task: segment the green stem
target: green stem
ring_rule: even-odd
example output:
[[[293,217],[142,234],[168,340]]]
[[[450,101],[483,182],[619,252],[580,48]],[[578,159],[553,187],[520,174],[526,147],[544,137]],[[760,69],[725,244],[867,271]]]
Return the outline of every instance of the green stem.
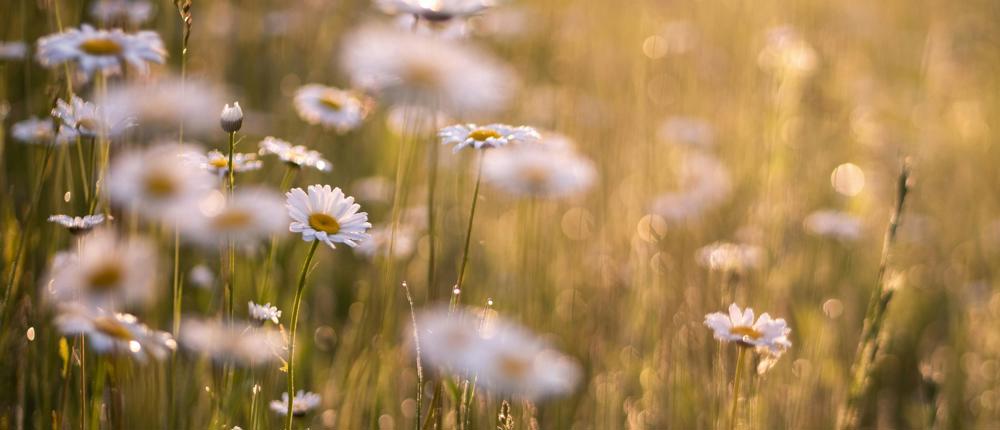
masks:
[[[297,326],[302,296],[310,266],[320,241],[314,240],[302,267],[293,303],[290,326],[290,336],[288,352],[288,368],[287,377],[288,395],[286,430],[292,430],[293,414],[293,405],[295,389],[294,386],[294,352]]]
[[[435,264],[436,257],[435,244],[435,202],[437,175],[439,156],[439,151],[437,142],[432,142],[430,146],[430,152],[427,203],[427,220],[428,242],[428,260],[426,294],[434,298]]]
[[[468,261],[472,232],[479,194],[482,176],[483,154],[480,154],[477,171],[477,177],[474,189],[469,218],[464,245],[463,256],[461,262],[458,278],[455,288],[457,292],[454,299],[457,304],[461,293]]]
[[[731,430],[735,429],[736,425],[736,417],[738,406],[741,377],[743,372],[743,364],[745,353],[748,347],[738,346],[738,353],[733,385],[733,393],[732,404],[730,413],[729,428]]]

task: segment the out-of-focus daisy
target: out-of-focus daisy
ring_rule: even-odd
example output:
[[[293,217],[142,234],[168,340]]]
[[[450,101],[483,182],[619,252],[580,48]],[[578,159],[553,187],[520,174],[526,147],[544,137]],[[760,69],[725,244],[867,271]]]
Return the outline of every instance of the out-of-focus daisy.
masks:
[[[279,324],[279,319],[283,313],[276,306],[272,306],[269,302],[263,305],[257,304],[252,301],[248,302],[248,312],[251,320],[259,321],[262,324],[267,321],[271,321],[275,324]]]
[[[268,136],[259,143],[259,154],[264,155],[272,154],[277,155],[283,161],[295,167],[312,167],[324,172],[332,170],[332,164],[327,160],[317,151],[309,149],[302,145],[292,145],[288,142],[274,137]]]
[[[552,348],[545,342],[521,326],[494,316],[485,319],[468,311],[450,312],[444,308],[421,312],[417,324],[419,331],[421,352],[429,364],[476,377],[477,382],[492,392],[517,396],[530,400],[567,394],[573,390],[580,378],[580,367],[575,361]]]
[[[216,182],[209,173],[183,161],[192,152],[200,152],[198,148],[187,145],[170,144],[153,147],[147,150],[123,153],[112,161],[108,174],[107,186],[112,202],[125,208],[134,209],[147,216],[156,219],[163,219],[172,215],[176,215],[175,211],[188,207],[203,196]]]
[[[712,126],[706,121],[699,118],[678,116],[669,118],[663,122],[658,131],[658,137],[661,141],[672,144],[676,144],[689,146],[697,148],[709,148],[715,145],[715,133]]]
[[[488,0],[373,0],[377,7],[387,14],[406,14],[418,16],[419,18],[431,21],[445,21],[455,18],[464,18],[474,15],[491,6],[493,2]]]
[[[763,250],[759,247],[752,245],[723,242],[716,242],[700,248],[697,252],[696,257],[697,262],[701,265],[712,270],[735,272],[743,272],[758,267],[762,264],[764,255]]]
[[[815,50],[795,29],[789,26],[779,26],[769,30],[766,35],[766,44],[758,56],[758,63],[761,68],[769,72],[780,73],[790,76],[800,77],[809,75],[816,69],[819,61]]]
[[[341,62],[355,86],[377,92],[393,102],[437,106],[450,113],[471,116],[488,114],[502,109],[512,96],[516,88],[516,80],[508,67],[471,46],[375,25],[364,27],[346,36],[342,51]]]
[[[360,243],[353,249],[357,253],[371,259],[377,256],[386,254],[389,250],[391,243],[392,249],[392,258],[397,259],[403,259],[409,257],[416,249],[417,241],[419,238],[417,231],[413,226],[405,225],[399,227],[395,233],[394,239],[392,229],[388,227],[377,228],[370,231],[370,238]]]
[[[244,366],[253,366],[266,364],[281,358],[284,354],[284,342],[280,333],[275,330],[263,328],[247,323],[226,323],[218,321],[187,319],[182,324],[179,342],[187,349],[199,354],[209,356],[217,363],[235,362]]]
[[[119,309],[147,303],[157,295],[155,279],[157,262],[155,251],[151,244],[140,238],[121,239],[111,230],[104,229],[95,231],[80,242],[76,250],[53,262],[49,272],[48,280],[44,286],[51,295],[59,302],[75,301],[102,307],[106,309]]]
[[[71,233],[75,235],[88,232],[105,221],[105,216],[102,214],[88,215],[81,217],[72,217],[67,215],[60,214],[50,216],[47,221],[56,223],[66,228]]]
[[[228,171],[229,155],[213,149],[206,153],[192,152],[185,154],[185,159],[202,169],[221,177],[226,175]],[[233,156],[233,165],[235,172],[239,173],[248,171],[259,170],[262,166],[262,162],[257,158],[257,154],[249,153],[235,153]]]
[[[344,133],[356,128],[360,125],[371,109],[371,103],[349,92],[332,87],[316,84],[311,84],[300,87],[296,92],[294,98],[294,106],[300,117],[308,123],[334,129],[339,133]]]
[[[816,235],[828,237],[843,241],[850,241],[857,240],[862,235],[862,227],[861,220],[849,214],[843,212],[830,210],[820,210],[812,213],[805,218],[803,222],[804,228],[809,232]]]
[[[126,117],[112,120],[103,110],[93,103],[85,101],[75,95],[68,103],[61,99],[57,101],[57,106],[52,111],[52,116],[59,119],[63,125],[72,129],[84,137],[93,138],[103,133],[113,138],[132,125],[131,119]]]
[[[581,193],[591,186],[596,176],[595,168],[590,160],[570,151],[545,149],[541,147],[518,145],[487,153],[483,163],[483,176],[484,180],[505,191],[517,196],[535,196],[555,198]]]
[[[10,42],[0,42],[0,61],[8,61],[21,60],[25,58],[27,54],[27,46],[24,42],[18,41],[14,41]]]
[[[739,346],[754,348],[775,353],[781,353],[792,345],[787,336],[792,332],[783,318],[774,319],[767,313],[763,313],[755,320],[753,310],[749,307],[742,311],[734,302],[729,308],[728,314],[718,312],[706,315],[704,324],[713,330],[713,336],[720,341],[729,342],[736,342]]]
[[[188,278],[192,285],[200,288],[207,289],[211,288],[214,284],[215,280],[215,275],[209,267],[203,264],[199,264],[189,270]]]
[[[159,35],[151,31],[142,31],[135,33],[126,33],[119,29],[109,30],[98,30],[84,23],[80,29],[71,28],[62,32],[46,36],[38,40],[36,56],[39,62],[46,67],[55,68],[67,62],[75,62],[78,73],[85,81],[95,73],[116,74],[121,72],[123,63],[127,64],[143,74],[148,72],[148,63],[162,64],[165,60],[166,51]]]
[[[184,82],[176,78],[159,79],[153,82],[132,82],[110,88],[105,96],[97,101],[110,119],[131,118],[141,126],[143,131],[159,136],[176,133],[179,126],[183,125],[185,138],[193,136],[205,136],[218,131],[217,110],[224,102],[224,93],[219,87],[208,82],[188,77]]]
[[[48,118],[41,119],[36,117],[34,117],[12,124],[11,134],[14,139],[23,143],[38,144],[43,144],[52,143],[55,137],[55,131],[52,120]]]
[[[441,39],[449,39],[454,40],[466,38],[468,34],[468,20],[436,20],[438,21],[423,19],[417,15],[403,14],[399,14],[393,21],[394,26],[401,30],[410,32],[414,34],[425,35]]]
[[[348,197],[338,188],[332,188],[328,185],[310,185],[307,193],[300,188],[294,188],[286,194],[286,207],[292,220],[289,230],[294,233],[300,233],[304,241],[310,242],[318,240],[335,249],[335,243],[343,243],[353,248],[360,242],[371,238],[367,232],[371,227],[366,212],[358,212],[360,205],[355,203],[353,197]]]
[[[503,124],[493,124],[480,126],[469,123],[449,126],[441,129],[438,135],[443,145],[454,145],[453,151],[457,153],[463,148],[470,147],[475,149],[496,148],[504,146],[510,143],[521,143],[536,142],[542,138],[535,129],[525,126],[511,126]]]
[[[91,16],[103,23],[113,23],[120,22],[135,26],[145,23],[153,16],[154,8],[152,4],[143,0],[99,0],[91,5],[90,12]]]
[[[695,218],[724,202],[731,193],[732,187],[729,171],[719,160],[709,155],[697,153],[692,153],[683,157],[680,164],[680,170],[678,175],[679,189],[659,195],[652,203],[651,210],[669,220],[680,221]]]
[[[250,245],[284,231],[288,223],[284,203],[278,194],[270,190],[261,188],[238,189],[230,198],[216,189],[207,193],[196,204],[197,209],[186,216],[177,217],[177,225],[185,237],[193,241],[205,244],[224,244],[230,242]]]
[[[302,417],[319,406],[321,402],[321,398],[317,393],[307,392],[303,390],[299,390],[294,397],[293,402],[293,408],[292,413],[293,417]],[[270,403],[270,408],[276,413],[280,415],[287,415],[288,409],[288,393],[284,392],[281,400],[275,400]]]
[[[148,358],[160,360],[166,358],[170,352],[176,349],[176,342],[169,333],[149,329],[146,325],[139,322],[135,316],[128,314],[108,312],[98,308],[90,308],[77,304],[68,304],[60,307],[60,311],[55,320],[55,324],[61,333],[68,335],[86,335],[88,340],[87,345],[98,353],[128,354],[143,362]]]

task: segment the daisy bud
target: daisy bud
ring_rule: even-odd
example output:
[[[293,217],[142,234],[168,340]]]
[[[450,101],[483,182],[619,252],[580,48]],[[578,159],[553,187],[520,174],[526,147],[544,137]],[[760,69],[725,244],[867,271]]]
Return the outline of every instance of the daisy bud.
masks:
[[[221,114],[220,122],[222,129],[228,133],[233,133],[240,130],[243,122],[243,112],[238,102],[234,102],[232,107],[228,104],[226,104]]]

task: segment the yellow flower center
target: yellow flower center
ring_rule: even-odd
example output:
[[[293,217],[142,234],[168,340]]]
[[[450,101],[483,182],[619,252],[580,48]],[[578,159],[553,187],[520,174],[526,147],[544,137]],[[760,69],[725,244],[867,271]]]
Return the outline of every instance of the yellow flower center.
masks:
[[[108,291],[116,288],[123,279],[124,274],[121,266],[113,262],[108,262],[91,272],[88,278],[88,285],[91,290],[100,291]]]
[[[331,94],[326,94],[321,97],[319,101],[322,105],[333,110],[338,111],[343,110],[343,105],[340,100]]]
[[[208,163],[213,167],[218,168],[228,168],[228,159],[226,158],[212,158],[214,159],[210,159]]]
[[[496,131],[491,129],[483,128],[479,128],[469,133],[468,137],[474,140],[479,141],[485,141],[489,138],[499,138],[503,136]]]
[[[117,42],[108,38],[93,38],[84,41],[78,47],[87,54],[98,56],[112,56],[121,54],[124,48]]]
[[[322,231],[328,234],[337,234],[340,230],[340,225],[336,219],[326,214],[320,213],[314,213],[309,215],[308,222],[310,227],[318,231]]]
[[[131,340],[134,338],[131,332],[125,326],[111,318],[107,317],[99,317],[94,319],[93,323],[96,330],[110,337],[121,340]]]
[[[214,226],[221,229],[237,229],[245,227],[252,223],[253,217],[251,213],[241,209],[230,209],[221,213],[214,218],[213,221]]]
[[[755,340],[760,339],[764,334],[756,330],[749,326],[738,326],[730,328],[730,333]]]
[[[527,376],[531,368],[531,362],[523,357],[517,357],[505,354],[500,355],[498,364],[500,373],[509,379],[521,379]]]
[[[163,172],[152,172],[145,177],[144,186],[146,192],[151,196],[155,198],[166,198],[172,196],[176,191],[177,186],[171,177]]]

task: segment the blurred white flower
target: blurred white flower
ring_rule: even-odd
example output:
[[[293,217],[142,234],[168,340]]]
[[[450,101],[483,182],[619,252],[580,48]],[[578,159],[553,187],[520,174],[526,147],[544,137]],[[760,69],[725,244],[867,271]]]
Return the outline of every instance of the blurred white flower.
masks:
[[[373,259],[378,256],[387,254],[390,248],[390,244],[393,240],[391,227],[386,226],[374,229],[370,231],[370,238],[360,243],[353,249],[358,254],[365,256],[366,258]],[[416,248],[419,237],[418,231],[414,226],[408,225],[401,225],[396,229],[394,243],[392,243],[392,259],[404,259],[412,255]]]
[[[185,237],[195,242],[207,245],[221,245],[231,242],[242,245],[251,245],[284,231],[288,222],[283,201],[278,193],[268,189],[251,187],[239,189],[230,197],[217,190],[207,193],[199,201],[189,201],[190,209],[181,210],[187,215],[177,217],[177,226]]]
[[[192,284],[197,287],[207,289],[213,286],[215,279],[215,275],[209,267],[203,264],[199,264],[190,269],[188,276],[189,279]]]
[[[292,145],[288,142],[274,137],[268,136],[259,143],[259,154],[264,155],[272,154],[277,155],[283,161],[294,167],[312,167],[325,172],[332,170],[332,164],[322,156],[319,152],[309,149],[302,145]]]
[[[358,212],[360,205],[356,204],[353,197],[348,197],[338,188],[332,188],[328,185],[310,185],[307,193],[300,188],[295,188],[287,193],[286,207],[292,220],[289,230],[294,233],[300,233],[304,241],[310,242],[318,240],[335,249],[335,243],[343,243],[354,248],[360,242],[371,238],[367,231],[372,227],[368,220],[367,212]]]
[[[696,259],[699,264],[712,270],[735,272],[741,272],[756,268],[762,264],[764,255],[763,249],[754,245],[727,243],[729,242],[715,242],[699,249],[696,254]]]
[[[0,41],[0,61],[8,61],[21,60],[25,58],[28,50],[26,43],[19,41],[4,42]]]
[[[162,220],[178,216],[186,216],[181,211],[190,207],[203,197],[217,182],[209,173],[184,161],[191,152],[200,152],[199,148],[188,145],[167,144],[153,147],[147,150],[127,152],[116,157],[112,162],[108,172],[107,187],[111,201],[117,205],[126,209],[133,209],[152,219]]]
[[[279,319],[283,313],[275,306],[273,306],[269,303],[262,305],[257,304],[252,301],[248,302],[248,303],[248,312],[251,320],[259,321],[262,324],[269,320],[275,324],[279,324]]]
[[[73,217],[66,215],[59,214],[55,215],[51,215],[48,219],[49,222],[56,223],[64,227],[71,233],[75,235],[88,232],[95,227],[101,224],[105,221],[105,216],[102,214],[88,215],[81,217]]]
[[[96,73],[108,75],[121,73],[123,62],[145,75],[148,71],[148,63],[164,63],[167,54],[160,36],[153,31],[142,31],[135,33],[126,33],[119,29],[109,30],[98,30],[84,23],[79,29],[72,28],[59,33],[46,36],[38,40],[36,56],[41,64],[49,68],[54,68],[71,61],[76,64],[78,74],[83,80],[87,80]]]
[[[196,152],[191,152],[184,154],[185,160],[200,168],[220,177],[224,176],[228,173],[229,155],[213,149],[206,153]],[[262,162],[258,159],[257,154],[249,153],[235,153],[233,156],[233,164],[234,170],[238,173],[256,170],[262,168]]]
[[[682,158],[678,178],[679,186],[677,190],[665,193],[655,198],[651,205],[651,211],[660,215],[669,220],[680,221],[695,218],[724,202],[730,195],[732,187],[729,171],[721,162],[712,156],[698,153],[690,153]]]
[[[491,6],[493,2],[488,0],[373,0],[377,7],[387,14],[402,14],[415,15],[422,19],[430,21],[445,21],[457,18],[465,18],[478,13]]]
[[[861,220],[849,214],[843,212],[830,210],[820,210],[812,213],[805,218],[803,222],[804,228],[809,232],[816,235],[824,236],[843,241],[853,241],[859,239],[862,233],[862,227]]]
[[[132,119],[128,117],[112,118],[101,108],[93,103],[85,101],[74,95],[68,103],[61,99],[57,101],[57,106],[51,112],[52,116],[59,119],[64,126],[87,138],[95,138],[100,135],[111,137],[117,136],[133,125]]]
[[[292,413],[293,417],[302,417],[312,410],[318,407],[321,402],[321,398],[317,393],[307,392],[303,390],[299,390],[294,397],[293,402],[293,408]],[[288,392],[283,392],[281,400],[275,400],[270,403],[271,410],[280,415],[287,415],[288,409]]]
[[[300,87],[296,92],[294,98],[294,106],[300,117],[309,124],[318,125],[335,130],[339,133],[344,133],[358,127],[368,114],[371,108],[370,102],[347,91],[317,84],[311,84]]]
[[[443,145],[454,145],[453,151],[457,153],[464,148],[469,147],[476,149],[498,148],[511,143],[528,143],[540,141],[541,137],[535,129],[525,126],[511,126],[503,124],[492,124],[480,126],[470,123],[468,124],[459,124],[446,127],[440,130],[438,135]]]
[[[696,148],[706,149],[715,146],[715,133],[711,124],[700,118],[677,116],[669,118],[663,122],[658,131],[658,137],[661,141],[672,144],[684,145]]]
[[[153,5],[147,1],[141,0],[99,0],[91,5],[90,10],[90,15],[100,22],[107,24],[109,23],[122,22],[132,26],[137,26],[146,22],[152,17],[154,10]]]
[[[218,106],[222,105],[224,100],[224,92],[217,86],[204,81],[189,77],[183,82],[177,78],[160,79],[153,82],[131,82],[110,88],[105,96],[98,100],[99,104],[111,119],[131,118],[146,131],[156,135],[176,134],[179,127],[183,125],[185,138],[192,136],[211,136],[217,133]]]
[[[121,239],[110,229],[99,229],[81,240],[75,250],[52,262],[45,288],[57,302],[79,302],[111,310],[117,310],[145,304],[156,298],[158,293],[156,288],[157,260],[154,247],[148,242],[140,238]]]
[[[571,151],[549,149],[543,146],[529,145],[517,145],[486,153],[483,163],[483,180],[509,193],[519,196],[536,196],[554,198],[569,196],[584,192],[592,185],[596,177],[596,170],[592,161]]]
[[[450,114],[468,116],[489,114],[504,108],[516,89],[516,80],[509,67],[473,47],[453,41],[449,41],[370,24],[346,36],[340,62],[347,72],[355,86],[377,92],[392,102],[439,107]]]
[[[786,74],[788,76],[798,77],[810,75],[817,68],[818,62],[818,55],[810,44],[793,28],[789,26],[779,26],[769,30],[766,35],[766,44],[758,56],[758,65],[763,69],[770,72]]]
[[[134,315],[108,312],[98,308],[93,309],[77,304],[66,304],[61,306],[54,322],[59,331],[66,335],[86,335],[88,340],[87,345],[100,354],[112,353],[117,354],[129,354],[144,363],[148,357],[159,360],[166,358],[170,352],[176,349],[176,342],[169,333],[149,329],[146,325],[139,322]]]
[[[735,342],[741,346],[754,348],[760,351],[766,351],[776,355],[782,353],[792,345],[787,337],[791,331],[783,318],[772,319],[768,313],[763,313],[755,322],[753,310],[749,307],[742,311],[734,302],[729,308],[728,314],[718,312],[706,315],[704,324],[713,330],[713,334],[716,339],[726,342]]]
[[[283,337],[278,331],[259,327],[243,322],[226,323],[212,320],[186,319],[182,324],[180,335],[180,344],[195,353],[209,356],[218,364],[233,362],[246,367],[267,364],[283,357],[285,347]]]
[[[423,19],[417,15],[405,14],[397,14],[393,21],[394,26],[400,30],[409,32],[415,34],[424,35],[440,39],[447,39],[456,40],[466,38],[468,34],[468,20],[462,19],[439,20],[435,21],[431,20]]]
[[[38,144],[48,144],[53,142],[55,138],[55,131],[52,119],[48,118],[41,118],[33,117],[13,124],[11,131],[12,137],[16,140],[23,143]]]

